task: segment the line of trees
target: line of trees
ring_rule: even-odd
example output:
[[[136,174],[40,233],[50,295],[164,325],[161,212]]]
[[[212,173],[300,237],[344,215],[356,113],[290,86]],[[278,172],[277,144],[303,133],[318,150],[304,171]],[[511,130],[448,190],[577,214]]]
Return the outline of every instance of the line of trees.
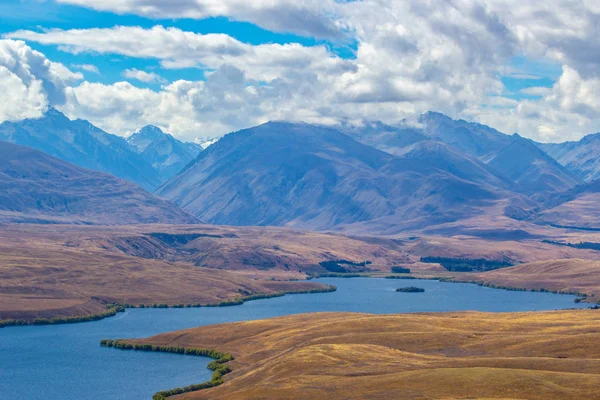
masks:
[[[600,243],[593,242],[589,242],[569,243],[550,240],[542,240],[543,243],[546,243],[560,246],[564,246],[573,248],[582,249],[600,250]]]
[[[176,395],[218,386],[224,383],[223,376],[232,371],[231,368],[225,364],[230,361],[234,360],[234,356],[229,353],[219,351],[212,349],[188,348],[181,346],[162,346],[158,345],[129,343],[119,339],[116,340],[104,339],[99,342],[101,346],[125,350],[144,351],[153,351],[174,353],[188,355],[208,357],[215,359],[208,364],[207,368],[213,371],[211,380],[206,382],[158,392],[153,396],[153,400],[164,400],[168,397]]]
[[[442,265],[446,270],[454,272],[471,272],[476,271],[480,272],[498,269],[513,266],[514,264],[507,260],[489,260],[482,258],[475,259],[465,258],[439,257],[421,257],[420,261],[424,263],[436,263]]]
[[[348,260],[340,259],[337,260],[329,260],[320,262],[319,265],[328,271],[336,273],[340,273],[353,272],[348,270],[349,269],[343,266],[346,265],[353,267],[360,267],[366,270],[370,270],[367,266],[373,263],[369,261],[356,262]]]
[[[108,306],[107,307],[107,311],[102,313],[90,314],[82,316],[59,317],[51,318],[37,318],[33,320],[12,319],[0,321],[0,328],[11,326],[36,325],[46,325],[63,324],[95,321],[114,316],[118,313],[124,311],[125,307],[121,305],[113,304]]]

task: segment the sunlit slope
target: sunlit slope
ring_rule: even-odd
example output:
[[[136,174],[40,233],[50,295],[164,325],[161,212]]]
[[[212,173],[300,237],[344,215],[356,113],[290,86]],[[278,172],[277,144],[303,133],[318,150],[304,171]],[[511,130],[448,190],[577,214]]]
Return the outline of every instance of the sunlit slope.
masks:
[[[143,341],[155,344],[173,344],[201,348],[215,348],[235,354],[236,360],[230,363],[234,372],[227,376],[225,384],[216,388],[182,395],[178,399],[477,399],[599,399],[600,393],[600,312],[590,310],[538,313],[509,313],[503,314],[471,313],[383,315],[325,313],[297,315],[267,320],[211,326],[164,334]]]

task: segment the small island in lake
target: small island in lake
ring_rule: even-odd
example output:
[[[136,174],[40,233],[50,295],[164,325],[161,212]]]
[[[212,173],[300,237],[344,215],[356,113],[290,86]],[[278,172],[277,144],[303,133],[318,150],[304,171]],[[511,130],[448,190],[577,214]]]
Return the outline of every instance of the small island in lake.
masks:
[[[396,292],[415,293],[421,293],[425,292],[425,289],[416,287],[405,287],[403,288],[398,288],[397,287]]]

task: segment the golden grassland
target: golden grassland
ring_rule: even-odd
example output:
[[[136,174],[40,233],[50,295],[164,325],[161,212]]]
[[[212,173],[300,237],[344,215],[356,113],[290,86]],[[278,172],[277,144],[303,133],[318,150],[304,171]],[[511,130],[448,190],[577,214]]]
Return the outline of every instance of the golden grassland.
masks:
[[[90,246],[73,246],[69,242],[73,240],[85,240],[86,235],[93,237],[94,233],[81,228],[75,233],[51,235],[41,230],[24,231],[0,229],[0,319],[32,320],[38,318],[72,317],[106,312],[106,304],[111,303],[140,305],[165,304],[171,305],[186,304],[214,304],[254,294],[270,294],[283,291],[301,291],[324,287],[318,283],[290,281],[292,274],[277,280],[277,273],[269,275],[257,271],[255,275],[201,267],[185,262],[173,262],[129,256],[121,252]],[[296,273],[299,278],[304,276]]]
[[[439,277],[478,282],[500,286],[580,292],[600,296],[600,263],[591,260],[598,257],[599,252],[543,243],[539,239],[516,241],[493,241],[470,237],[456,236],[450,238],[425,236],[415,240],[386,238],[352,237],[268,227],[234,227],[203,225],[165,225],[105,226],[0,224],[0,320],[66,317],[103,313],[107,303],[134,304],[214,304],[253,294],[308,290],[320,287],[312,282],[295,282],[305,278],[307,273],[324,272],[318,263],[325,260],[343,259],[359,262],[372,261],[367,267],[385,276],[395,264],[409,267],[417,277]],[[483,274],[450,273],[437,264],[418,263],[419,257],[428,255],[482,257],[493,259],[509,258],[522,261],[550,258],[579,258],[575,260],[533,263]],[[552,236],[553,240],[600,242],[600,233],[578,234],[557,230],[562,236]],[[156,233],[171,235],[164,240],[151,235]]]
[[[398,251],[341,236],[301,232],[279,228],[236,228],[205,225],[188,226],[164,225],[124,226],[114,227],[65,225],[0,225],[0,320],[68,317],[102,313],[106,311],[105,304],[112,303],[140,305],[165,304],[171,305],[190,304],[215,304],[250,295],[309,290],[326,287],[318,283],[294,281],[307,277],[300,271],[318,267],[319,261],[341,258],[359,261],[372,260],[379,264],[405,260],[405,255]],[[171,238],[178,243],[166,243],[147,234],[156,232],[184,236]],[[202,236],[188,242],[182,238],[189,234]],[[382,267],[389,269],[389,263]]]
[[[128,341],[133,343],[215,349],[233,354],[236,359],[228,363],[233,372],[225,376],[225,385],[172,397],[176,399],[492,399],[600,399],[600,312],[595,310],[530,313],[466,313],[379,315],[348,313],[323,313],[296,315],[264,320],[208,326],[163,334],[148,339]]]
[[[462,274],[454,277],[458,280],[474,281],[496,286],[539,290],[544,289],[551,291],[586,293],[589,302],[600,302],[600,261],[577,259],[562,260],[553,260],[541,261],[518,265],[513,267],[475,274]]]

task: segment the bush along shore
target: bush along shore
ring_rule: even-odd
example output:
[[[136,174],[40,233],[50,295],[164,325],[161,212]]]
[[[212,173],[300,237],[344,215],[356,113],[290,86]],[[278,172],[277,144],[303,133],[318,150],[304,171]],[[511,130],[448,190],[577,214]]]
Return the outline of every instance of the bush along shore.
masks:
[[[44,325],[67,324],[71,323],[95,321],[114,316],[118,313],[125,311],[125,306],[118,304],[111,304],[107,306],[107,311],[102,313],[92,314],[81,316],[47,318],[37,318],[33,320],[20,320],[16,319],[0,320],[0,328],[11,326],[34,325]]]
[[[125,311],[126,308],[188,308],[211,307],[223,307],[240,305],[248,301],[281,297],[287,294],[300,294],[323,293],[333,292],[337,290],[337,286],[327,285],[327,287],[293,291],[283,291],[271,293],[261,293],[239,297],[213,304],[177,304],[171,305],[163,303],[145,304],[113,304],[107,305],[107,311],[103,313],[69,317],[58,317],[49,319],[45,318],[39,318],[32,320],[20,320],[14,319],[4,320],[0,320],[0,328],[12,326],[33,325],[41,325],[62,324],[95,321],[114,316],[118,313]]]
[[[99,342],[101,346],[125,350],[167,352],[180,354],[213,358],[215,360],[208,364],[207,368],[213,371],[211,380],[206,382],[158,392],[154,394],[153,400],[164,400],[171,396],[214,387],[224,383],[223,376],[232,371],[226,364],[234,359],[233,355],[215,350],[209,349],[188,348],[181,346],[161,346],[146,344],[134,344],[128,343],[122,340],[114,340],[104,339]]]
[[[535,289],[530,289],[515,287],[500,285],[492,284],[479,281],[475,281],[459,280],[451,278],[437,278],[440,282],[459,283],[474,284],[482,287],[486,287],[496,289],[511,291],[536,292],[569,295],[577,296],[577,298],[573,301],[577,303],[586,302],[590,299],[588,294],[575,291],[551,290],[543,288]]]

